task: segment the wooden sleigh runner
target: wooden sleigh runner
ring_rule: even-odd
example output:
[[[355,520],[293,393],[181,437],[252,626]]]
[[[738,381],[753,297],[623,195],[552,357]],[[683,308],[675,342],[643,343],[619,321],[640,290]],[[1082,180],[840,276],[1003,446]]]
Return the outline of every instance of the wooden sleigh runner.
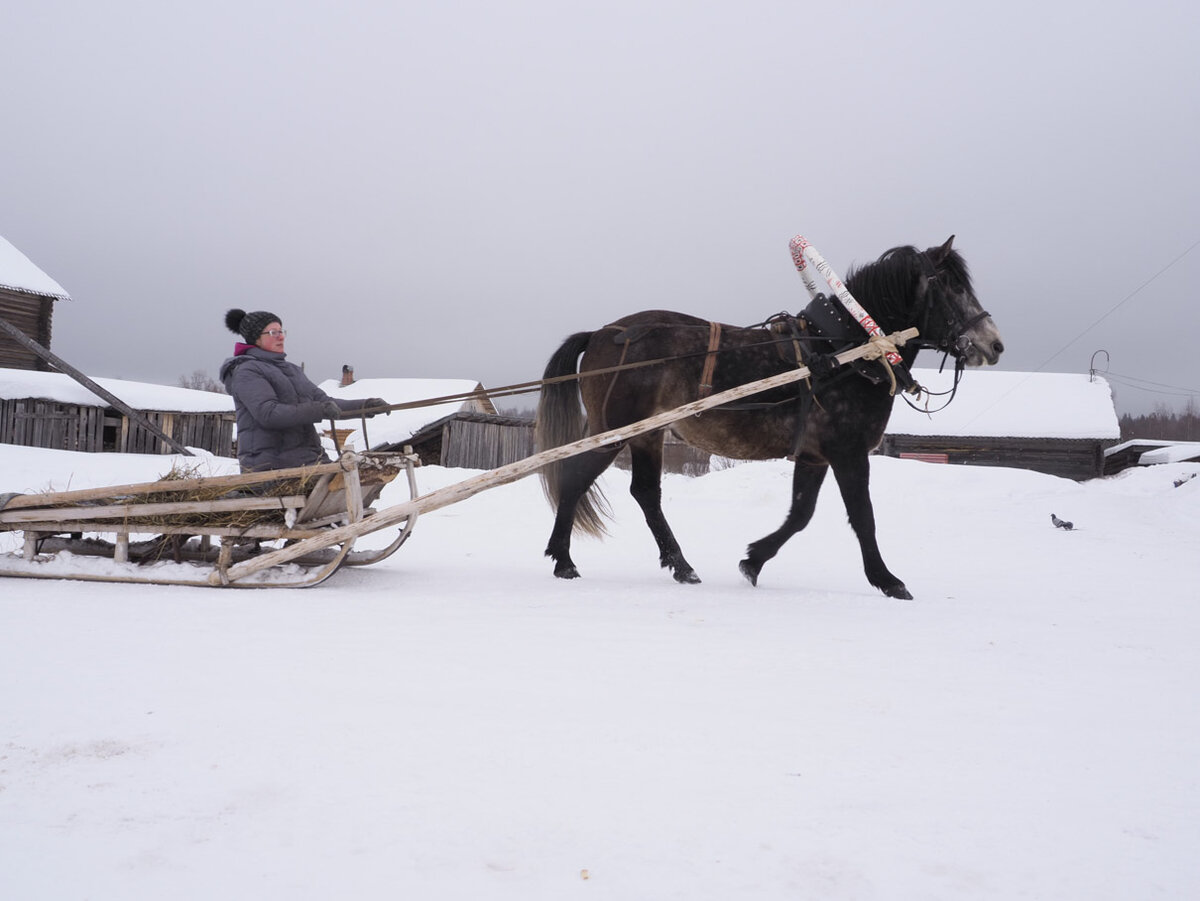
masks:
[[[305,587],[318,584],[342,566],[370,565],[389,557],[409,538],[417,513],[345,536],[339,529],[369,521],[375,512],[370,505],[403,470],[411,499],[417,495],[413,455],[393,453],[344,453],[338,462],[298,468],[218,477],[170,478],[130,485],[37,494],[0,495],[0,532],[24,532],[21,548],[0,556],[0,576],[238,587]],[[254,568],[241,577],[245,562],[305,540],[308,551],[281,564]],[[355,551],[356,536],[394,526],[398,532],[385,548]]]

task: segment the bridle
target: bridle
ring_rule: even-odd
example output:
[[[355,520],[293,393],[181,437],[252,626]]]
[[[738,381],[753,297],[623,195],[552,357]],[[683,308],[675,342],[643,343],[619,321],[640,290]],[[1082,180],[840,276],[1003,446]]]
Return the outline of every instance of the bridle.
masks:
[[[935,392],[922,388],[922,392],[930,396],[946,397],[945,402],[936,410],[921,407],[905,396],[905,401],[914,409],[924,413],[934,413],[946,408],[954,399],[966,365],[966,356],[972,343],[966,333],[991,315],[985,310],[966,318],[953,303],[949,292],[942,289],[939,273],[925,251],[918,251],[917,255],[925,282],[919,303],[923,305],[919,326],[920,336],[914,343],[918,348],[929,349],[943,354],[939,372],[943,371],[948,357],[954,357],[954,379],[949,391]],[[946,325],[944,333],[939,336],[931,335],[930,320],[935,308]]]
[[[920,336],[915,343],[921,348],[930,349],[948,356],[955,356],[957,368],[964,366],[963,359],[972,344],[966,333],[991,315],[985,309],[970,317],[965,317],[951,301],[949,292],[942,290],[939,273],[925,251],[918,251],[917,256],[926,282],[919,303],[923,305],[919,324]],[[945,333],[936,337],[931,335],[930,324],[931,316],[936,310],[946,324]]]

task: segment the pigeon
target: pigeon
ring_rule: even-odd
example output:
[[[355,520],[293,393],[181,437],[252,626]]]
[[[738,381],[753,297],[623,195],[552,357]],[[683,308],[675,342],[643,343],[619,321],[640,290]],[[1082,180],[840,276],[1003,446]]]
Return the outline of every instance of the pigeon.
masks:
[[[1061,520],[1055,514],[1051,513],[1050,516],[1053,525],[1058,528],[1069,531],[1074,528],[1073,522]]]

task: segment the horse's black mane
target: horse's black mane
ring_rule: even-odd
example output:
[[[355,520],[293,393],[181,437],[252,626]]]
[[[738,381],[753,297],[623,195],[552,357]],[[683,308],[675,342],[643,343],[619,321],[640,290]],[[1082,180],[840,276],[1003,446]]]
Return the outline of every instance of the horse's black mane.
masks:
[[[921,258],[924,252],[911,245],[893,247],[886,251],[874,262],[850,267],[845,281],[848,291],[875,317],[889,319],[912,312],[899,307],[898,300],[913,296],[913,283],[925,270],[925,262]],[[964,259],[956,250],[951,249],[941,264],[940,270],[946,276],[970,291],[971,285],[970,274]]]

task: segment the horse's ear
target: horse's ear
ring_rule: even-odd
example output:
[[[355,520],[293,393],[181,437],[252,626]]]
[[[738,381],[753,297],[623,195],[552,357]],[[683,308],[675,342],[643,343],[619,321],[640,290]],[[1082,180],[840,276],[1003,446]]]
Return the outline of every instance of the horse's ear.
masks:
[[[952,250],[952,246],[955,236],[951,235],[946,242],[930,254],[935,265],[940,265],[946,258]]]

